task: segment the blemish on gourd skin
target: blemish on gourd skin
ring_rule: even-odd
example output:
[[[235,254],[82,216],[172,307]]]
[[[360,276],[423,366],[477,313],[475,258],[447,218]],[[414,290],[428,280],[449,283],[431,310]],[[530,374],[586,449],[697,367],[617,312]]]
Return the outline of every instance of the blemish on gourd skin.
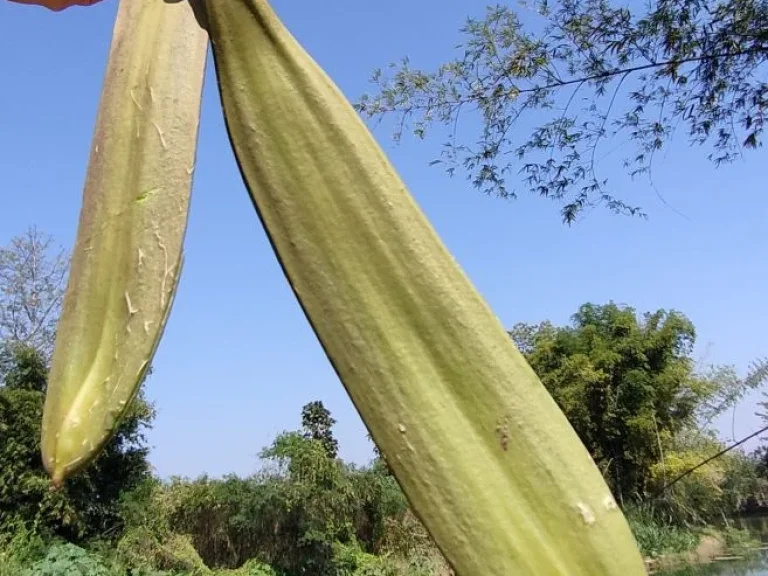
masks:
[[[508,450],[509,441],[510,437],[509,432],[509,418],[506,414],[505,416],[497,421],[497,424],[495,429],[499,437],[499,441],[501,446],[504,451]]]
[[[166,151],[168,147],[162,130],[157,123],[153,122],[152,123],[156,130],[158,134],[162,148]]]
[[[134,90],[131,90],[129,94],[131,99],[137,108],[138,110],[143,111],[142,107],[136,98],[134,92]]]
[[[150,198],[158,192],[164,188],[162,186],[158,186],[145,191],[138,196],[135,200],[136,204],[141,204]],[[140,259],[141,261],[141,256]]]
[[[139,311],[138,310],[138,309],[133,307],[130,297],[129,293],[126,291],[124,294],[128,310],[129,315],[132,316]]]
[[[619,509],[613,496],[609,494],[603,500],[603,506],[606,511],[610,511]]]
[[[596,521],[596,517],[594,512],[589,505],[583,502],[576,503],[576,507],[580,515],[583,522],[588,526],[593,525]]]
[[[587,504],[583,502],[579,502],[576,506],[583,521],[588,527],[595,523],[596,519],[595,515],[591,508]]]
[[[161,286],[161,290],[160,299],[161,307],[165,308],[166,296],[166,290],[167,278],[170,274],[168,254],[168,250],[164,243],[162,236],[156,230],[155,235],[159,248],[164,252],[164,274]]]

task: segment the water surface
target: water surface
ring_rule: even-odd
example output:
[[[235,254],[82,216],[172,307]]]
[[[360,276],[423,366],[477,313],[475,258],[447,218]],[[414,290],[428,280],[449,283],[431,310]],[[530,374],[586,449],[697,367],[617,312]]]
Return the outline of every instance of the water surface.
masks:
[[[656,572],[655,576],[768,576],[768,550],[763,550],[756,554],[751,554],[747,560],[728,560],[715,562],[711,564],[700,566],[693,566],[671,571]],[[764,547],[768,546],[768,516],[758,516],[750,518],[737,520],[733,522],[736,528],[747,529],[760,541]]]
[[[706,565],[700,566],[692,566],[673,571],[656,572],[654,576],[768,576],[768,553],[761,552],[758,556],[750,560],[744,561],[721,561]]]

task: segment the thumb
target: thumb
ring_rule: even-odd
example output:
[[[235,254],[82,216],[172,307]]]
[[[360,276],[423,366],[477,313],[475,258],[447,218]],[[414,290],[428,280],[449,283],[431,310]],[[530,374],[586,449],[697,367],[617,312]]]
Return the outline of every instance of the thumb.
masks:
[[[103,0],[11,0],[9,1],[25,4],[41,6],[45,7],[54,11],[60,11],[73,6],[89,6],[97,3]]]

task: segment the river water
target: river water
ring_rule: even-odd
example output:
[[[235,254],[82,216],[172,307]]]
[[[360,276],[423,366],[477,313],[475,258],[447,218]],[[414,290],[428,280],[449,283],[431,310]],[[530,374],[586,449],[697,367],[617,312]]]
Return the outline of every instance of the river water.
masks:
[[[747,561],[720,561],[706,565],[693,567],[689,567],[674,571],[657,572],[653,576],[768,576],[768,553],[762,552],[758,557]]]
[[[689,567],[673,571],[657,572],[655,576],[768,576],[768,550],[765,550],[747,560],[730,560],[720,561],[707,565],[695,567]],[[768,546],[768,516],[763,516],[748,519],[740,520],[735,523],[737,527],[749,529],[754,535],[762,541],[764,547]]]

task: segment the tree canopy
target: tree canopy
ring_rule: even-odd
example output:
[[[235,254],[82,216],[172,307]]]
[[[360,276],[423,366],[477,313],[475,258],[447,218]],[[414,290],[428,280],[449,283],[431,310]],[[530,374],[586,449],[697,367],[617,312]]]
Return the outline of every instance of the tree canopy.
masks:
[[[32,227],[23,234],[12,238],[9,244],[0,248],[0,361],[9,354],[9,347],[18,344],[31,348],[38,352],[46,362],[50,359],[66,283],[69,263],[65,251],[59,248],[54,251],[54,243],[51,237]],[[0,363],[0,375],[3,367]]]
[[[362,96],[356,107],[367,118],[397,117],[396,139],[409,129],[422,139],[434,125],[442,124],[449,130],[441,161],[451,174],[462,168],[477,189],[504,197],[515,197],[521,188],[562,203],[562,220],[571,224],[584,208],[600,204],[617,213],[644,215],[642,208],[623,201],[597,167],[603,156],[617,147],[619,137],[635,145],[621,162],[631,175],[650,174],[654,158],[680,128],[692,144],[708,148],[707,157],[718,166],[762,145],[768,90],[764,66],[768,52],[768,3],[764,0],[658,0],[627,6],[600,0],[533,0],[538,21],[530,11],[523,18],[506,3],[489,8],[483,18],[467,20],[457,55],[431,72],[412,68],[408,58],[390,66],[389,74],[377,69],[373,74],[374,93]],[[480,120],[475,139],[457,137],[462,115],[471,114]]]
[[[314,401],[305,405],[302,409],[302,426],[305,438],[310,438],[321,442],[329,458],[336,458],[338,454],[338,442],[334,437],[332,429],[336,421],[332,417],[329,411],[321,401]]]
[[[634,309],[610,303],[602,306],[588,303],[581,306],[574,316],[571,326],[556,327],[547,321],[537,326],[518,324],[510,331],[510,335],[563,411],[604,474],[618,500],[646,495],[653,476],[653,469],[664,457],[664,453],[682,433],[699,432],[711,421],[713,413],[719,413],[753,383],[737,377],[732,369],[723,366],[700,374],[692,357],[696,334],[692,322],[680,312],[661,310],[639,316]]]

